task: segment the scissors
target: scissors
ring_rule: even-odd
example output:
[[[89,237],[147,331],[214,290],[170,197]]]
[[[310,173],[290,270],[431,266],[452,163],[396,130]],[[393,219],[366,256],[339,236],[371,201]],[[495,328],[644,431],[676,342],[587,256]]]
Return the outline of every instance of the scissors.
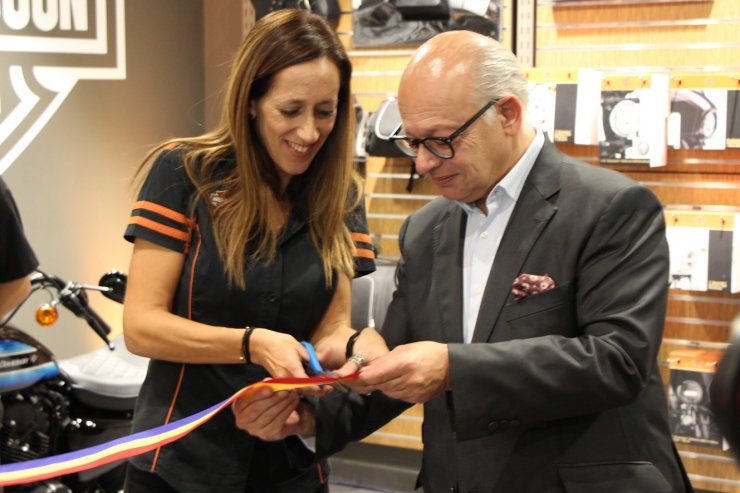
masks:
[[[323,369],[312,344],[306,341],[302,341],[301,344],[307,349],[309,356],[309,360],[303,364],[309,372],[321,377],[337,377],[336,373]],[[344,392],[348,392],[348,389],[338,382],[335,382],[329,385],[331,385],[338,390]]]

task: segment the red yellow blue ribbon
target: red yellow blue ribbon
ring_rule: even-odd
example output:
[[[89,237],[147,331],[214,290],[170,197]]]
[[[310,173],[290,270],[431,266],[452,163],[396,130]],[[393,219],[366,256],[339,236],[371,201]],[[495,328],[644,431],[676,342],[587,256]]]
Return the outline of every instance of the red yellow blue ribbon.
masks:
[[[240,390],[224,401],[196,414],[171,423],[99,445],[76,451],[49,457],[11,464],[0,465],[0,486],[8,486],[38,481],[89,469],[147,452],[177,440],[209,420],[215,415],[248,391],[259,388],[268,387],[275,391],[288,390],[323,384],[329,384],[355,378],[356,373],[343,378],[331,377],[294,378],[274,379],[255,383]]]

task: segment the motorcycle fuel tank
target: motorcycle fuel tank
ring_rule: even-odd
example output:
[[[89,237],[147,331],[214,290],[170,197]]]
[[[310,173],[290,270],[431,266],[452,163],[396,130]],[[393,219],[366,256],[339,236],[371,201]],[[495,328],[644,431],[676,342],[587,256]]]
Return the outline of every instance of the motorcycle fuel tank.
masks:
[[[32,337],[16,329],[9,327],[4,327],[0,332],[0,394],[9,392],[28,387],[40,380],[53,377],[59,373],[59,369],[50,352],[39,342]]]

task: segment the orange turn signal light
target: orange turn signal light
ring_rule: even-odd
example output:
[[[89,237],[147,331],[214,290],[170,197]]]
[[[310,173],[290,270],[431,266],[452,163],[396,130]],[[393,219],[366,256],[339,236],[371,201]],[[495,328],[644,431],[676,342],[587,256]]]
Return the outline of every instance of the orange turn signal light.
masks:
[[[39,307],[36,311],[35,318],[38,324],[44,327],[48,327],[54,324],[57,320],[59,315],[57,309],[49,303],[45,303]]]

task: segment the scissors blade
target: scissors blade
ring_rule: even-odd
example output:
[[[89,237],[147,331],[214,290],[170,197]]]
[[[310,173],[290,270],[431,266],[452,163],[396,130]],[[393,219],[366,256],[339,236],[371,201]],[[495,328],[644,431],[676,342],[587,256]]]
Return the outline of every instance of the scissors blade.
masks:
[[[319,361],[314,348],[313,348],[312,344],[306,341],[302,341],[301,344],[307,349],[309,356],[309,360],[303,363],[311,373],[321,377],[326,377],[335,378],[338,376],[333,372],[324,370]],[[346,393],[349,390],[339,382],[328,384],[332,386],[336,389]]]
[[[332,386],[336,389],[346,393],[350,392],[349,391],[349,389],[339,382],[335,382],[330,384]],[[337,378],[338,376],[335,372],[327,371],[323,371],[318,375],[320,376],[333,378]]]

